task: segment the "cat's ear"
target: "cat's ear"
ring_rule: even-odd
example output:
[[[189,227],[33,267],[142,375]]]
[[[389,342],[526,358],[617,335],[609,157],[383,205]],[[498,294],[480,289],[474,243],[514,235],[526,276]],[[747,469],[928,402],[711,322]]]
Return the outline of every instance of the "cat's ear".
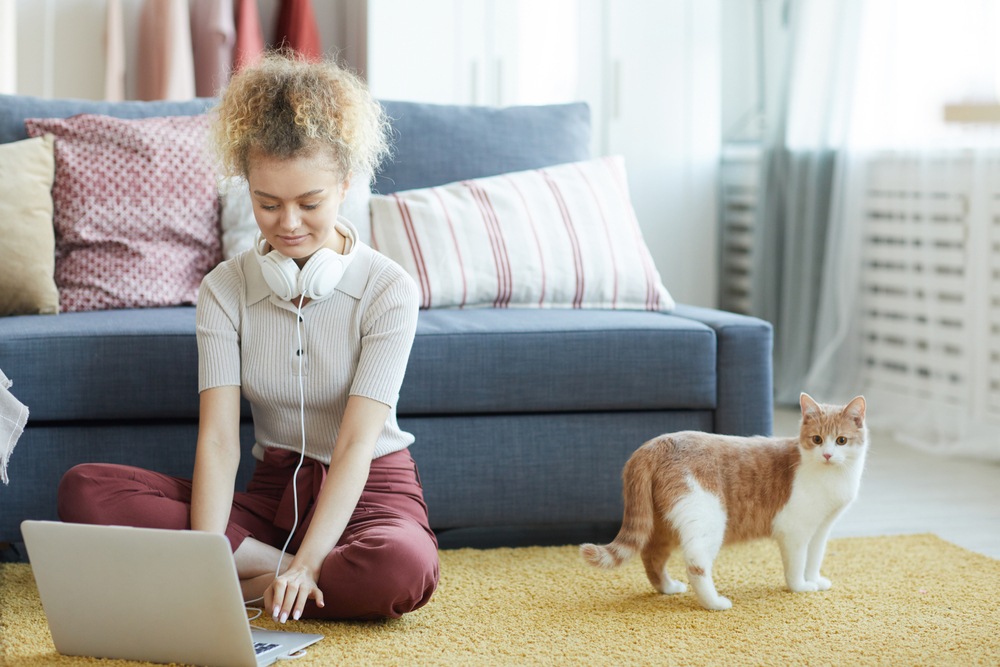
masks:
[[[800,404],[802,415],[803,417],[820,415],[821,411],[819,404],[810,396],[803,391],[800,395]]]
[[[861,428],[864,424],[866,409],[866,402],[863,396],[857,396],[843,409],[842,414],[853,420],[857,427]]]

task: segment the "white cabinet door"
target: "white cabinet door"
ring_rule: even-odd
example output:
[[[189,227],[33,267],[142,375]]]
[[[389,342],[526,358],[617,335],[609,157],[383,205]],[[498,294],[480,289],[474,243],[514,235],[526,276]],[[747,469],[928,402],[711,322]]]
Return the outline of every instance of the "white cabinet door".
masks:
[[[587,99],[588,79],[594,77],[595,72],[592,68],[600,63],[600,30],[591,17],[600,13],[601,3],[597,0],[495,0],[491,2],[494,50],[492,103],[500,105],[560,103]]]
[[[368,0],[368,81],[376,97],[431,102],[500,106],[570,102],[587,98],[580,88],[592,87],[593,71],[585,71],[600,54],[598,34],[585,35],[583,31],[596,29],[586,18],[586,11],[599,11],[600,0],[394,0]],[[581,62],[581,50],[587,51],[590,60]]]
[[[366,72],[370,89],[377,98],[448,104],[470,104],[475,98],[472,63],[480,58],[469,50],[483,49],[482,2],[455,0],[368,0],[368,48]]]
[[[596,126],[602,130],[602,153],[624,155],[634,207],[643,233],[661,277],[676,300],[710,307],[717,302],[717,178],[720,125],[720,30],[717,0],[658,0],[654,2],[607,2],[605,24],[607,32],[607,103]]]
[[[586,100],[593,114],[592,154],[624,155],[637,218],[664,282],[677,300],[709,307],[717,302],[716,187],[720,126],[721,30],[718,0],[378,0],[369,0],[369,82],[376,97],[443,103],[495,105],[544,104]]]

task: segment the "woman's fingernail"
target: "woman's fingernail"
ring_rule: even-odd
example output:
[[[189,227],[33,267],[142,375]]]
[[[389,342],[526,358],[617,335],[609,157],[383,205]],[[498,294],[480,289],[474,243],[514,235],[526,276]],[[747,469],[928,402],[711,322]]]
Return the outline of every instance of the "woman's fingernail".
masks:
[[[293,615],[294,620],[299,620],[301,611],[296,610]]]
[[[287,621],[288,615],[289,614],[285,613],[281,615],[280,621],[281,623],[285,623]]]

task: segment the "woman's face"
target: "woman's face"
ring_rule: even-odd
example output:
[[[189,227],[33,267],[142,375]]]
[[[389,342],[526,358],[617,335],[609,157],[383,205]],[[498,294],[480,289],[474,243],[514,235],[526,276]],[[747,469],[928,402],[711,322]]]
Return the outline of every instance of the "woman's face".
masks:
[[[256,220],[263,236],[272,248],[302,264],[321,247],[327,247],[339,252],[343,251],[344,239],[335,229],[339,208],[346,194],[348,183],[340,174],[335,162],[321,151],[314,151],[310,154],[283,159],[252,153],[247,178]]]

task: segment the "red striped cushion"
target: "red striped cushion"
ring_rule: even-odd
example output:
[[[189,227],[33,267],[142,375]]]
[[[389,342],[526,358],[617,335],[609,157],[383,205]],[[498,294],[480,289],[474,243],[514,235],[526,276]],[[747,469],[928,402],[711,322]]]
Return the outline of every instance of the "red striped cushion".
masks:
[[[421,288],[421,307],[518,307],[632,309],[670,311],[675,303],[662,283],[640,231],[629,196],[623,158],[611,157],[532,170],[371,197],[372,244],[407,270]]]

